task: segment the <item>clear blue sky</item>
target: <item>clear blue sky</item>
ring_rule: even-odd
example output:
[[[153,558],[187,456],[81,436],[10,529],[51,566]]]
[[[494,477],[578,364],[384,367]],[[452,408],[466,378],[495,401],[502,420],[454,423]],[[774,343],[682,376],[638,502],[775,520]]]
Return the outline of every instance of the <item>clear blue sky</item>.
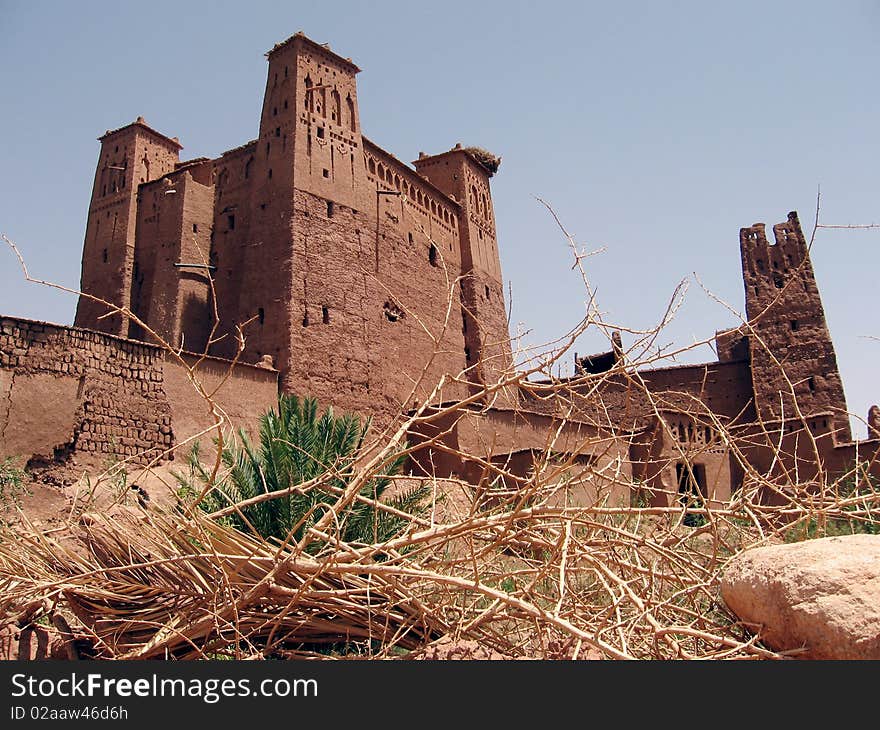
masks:
[[[52,2],[0,0],[0,140],[0,229],[18,242],[36,276],[77,287],[87,208],[101,134],[143,115],[154,128],[182,140],[185,157],[215,156],[256,136],[266,65],[264,52],[299,29],[359,64],[359,104],[365,134],[403,160],[447,149],[458,141],[483,146],[504,157],[493,187],[504,277],[512,289],[512,332],[526,328],[528,343],[546,342],[569,330],[584,314],[585,293],[563,238],[536,195],[548,201],[582,246],[605,251],[586,262],[598,303],[608,321],[638,330],[657,323],[679,279],[692,280],[687,299],[660,341],[681,347],[737,322],[734,316],[704,294],[694,277],[738,310],[744,308],[737,236],[740,227],[759,221],[772,225],[796,209],[809,235],[820,184],[824,224],[880,223],[880,96],[877,92],[880,10],[878,2],[534,2],[167,2]],[[812,255],[851,410],[861,416],[878,400],[880,230],[820,231]],[[76,299],[23,283],[12,255],[0,249],[0,313],[71,323]],[[583,353],[607,349],[605,337],[591,331],[576,346]],[[710,350],[690,354],[689,361],[714,359]]]

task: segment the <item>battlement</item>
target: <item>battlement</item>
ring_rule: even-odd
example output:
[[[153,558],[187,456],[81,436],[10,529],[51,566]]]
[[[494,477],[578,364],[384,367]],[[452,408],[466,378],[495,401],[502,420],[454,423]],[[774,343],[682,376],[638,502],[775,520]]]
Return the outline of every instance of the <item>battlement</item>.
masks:
[[[805,259],[807,251],[806,243],[796,211],[790,212],[786,221],[773,225],[774,241],[770,242],[766,235],[764,222],[740,229],[740,244],[744,256],[754,263],[755,273],[768,273],[772,275],[772,270],[782,270],[798,266]]]

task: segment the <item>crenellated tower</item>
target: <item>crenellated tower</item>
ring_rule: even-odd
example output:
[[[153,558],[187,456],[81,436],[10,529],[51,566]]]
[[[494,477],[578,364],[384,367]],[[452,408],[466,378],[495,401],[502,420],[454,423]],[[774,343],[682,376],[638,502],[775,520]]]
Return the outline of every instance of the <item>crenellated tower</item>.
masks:
[[[851,435],[842,382],[806,242],[796,212],[790,212],[786,222],[773,226],[775,243],[768,242],[763,223],[740,230],[740,242],[749,334],[749,350],[756,411],[762,422],[798,421],[797,409],[805,417],[829,413],[836,442],[850,441]]]
[[[80,289],[83,293],[97,297],[117,307],[129,307],[135,246],[138,186],[172,171],[179,160],[179,152],[182,148],[177,139],[167,137],[149,127],[141,116],[133,123],[106,133],[99,139],[101,145],[88,214],[83,253]],[[119,314],[105,316],[110,310],[107,306],[86,297],[79,297],[74,325],[115,335],[128,336],[129,323]]]

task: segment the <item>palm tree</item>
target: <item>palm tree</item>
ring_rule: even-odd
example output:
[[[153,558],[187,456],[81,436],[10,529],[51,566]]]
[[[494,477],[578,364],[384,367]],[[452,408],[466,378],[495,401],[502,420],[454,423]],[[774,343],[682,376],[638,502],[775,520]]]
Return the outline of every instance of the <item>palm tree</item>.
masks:
[[[186,500],[206,490],[196,488],[196,482],[211,488],[199,503],[201,510],[211,513],[260,495],[315,481],[308,487],[243,507],[225,518],[229,524],[244,531],[255,531],[265,538],[298,540],[335,503],[354,475],[354,465],[361,451],[369,423],[352,414],[335,415],[331,407],[318,416],[318,402],[313,398],[300,399],[294,395],[281,395],[277,409],[268,410],[260,419],[259,446],[253,444],[243,429],[237,429],[236,437],[223,446],[221,456],[224,468],[213,482],[209,471],[200,463],[198,444],[194,445],[189,458],[189,474],[174,474],[181,486],[180,494]],[[338,537],[348,543],[373,544],[385,541],[403,531],[411,520],[391,513],[356,499],[338,515]],[[407,455],[397,454],[372,476],[358,492],[364,497],[378,502],[395,476],[401,471]],[[426,486],[416,486],[389,500],[387,504],[399,511],[414,515],[422,513],[426,508],[424,502],[430,491]],[[323,543],[317,542],[310,545],[310,552],[319,551]]]

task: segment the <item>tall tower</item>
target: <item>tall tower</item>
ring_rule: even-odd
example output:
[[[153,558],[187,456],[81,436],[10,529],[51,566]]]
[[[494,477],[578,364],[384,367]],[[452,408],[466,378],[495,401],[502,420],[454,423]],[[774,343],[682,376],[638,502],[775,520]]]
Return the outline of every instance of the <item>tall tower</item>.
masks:
[[[141,116],[133,123],[106,133],[99,139],[101,146],[89,209],[83,253],[80,289],[83,293],[97,297],[117,307],[129,307],[134,257],[138,185],[159,177],[173,170],[182,148],[176,138],[169,138],[150,128]],[[105,304],[80,296],[76,312],[75,326],[102,331],[112,335],[127,336],[129,323],[119,314],[106,315],[110,310]]]
[[[465,338],[467,366],[473,367],[474,379],[478,384],[490,384],[511,368],[512,360],[494,213],[489,182],[497,167],[498,160],[475,148],[464,148],[459,144],[450,151],[432,156],[422,156],[413,163],[419,173],[461,205],[462,213],[459,227],[463,278],[462,285],[462,325]]]
[[[308,266],[320,249],[329,256],[331,252],[311,234],[310,214],[327,222],[322,228],[331,229],[334,215],[343,216],[343,210],[365,209],[362,200],[367,186],[358,113],[355,75],[360,71],[355,64],[299,33],[268,51],[268,70],[258,137],[235,170],[249,193],[236,199],[225,193],[223,181],[218,178],[214,233],[221,268],[231,256],[240,262],[234,273],[237,283],[235,318],[238,323],[249,322],[245,334],[250,359],[270,354],[283,374],[282,388],[290,389],[301,384],[297,370],[305,326],[334,316],[318,287],[331,285],[330,277]],[[307,300],[319,308],[309,314]]]
[[[773,226],[775,243],[768,242],[763,223],[740,230],[740,241],[749,333],[749,345],[755,406],[760,420],[778,422],[798,419],[794,401],[804,417],[829,412],[836,441],[852,440],[843,387],[805,239],[796,212],[790,212],[786,222]]]

